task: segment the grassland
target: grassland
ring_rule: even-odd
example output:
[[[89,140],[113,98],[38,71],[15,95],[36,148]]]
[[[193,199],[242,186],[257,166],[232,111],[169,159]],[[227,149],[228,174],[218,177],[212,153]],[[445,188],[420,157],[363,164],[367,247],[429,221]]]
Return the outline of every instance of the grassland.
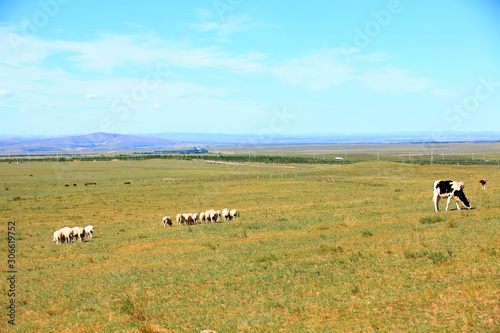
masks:
[[[212,329],[218,332],[252,332],[441,331],[500,331],[500,277],[499,168],[495,166],[426,166],[377,161],[340,165],[278,165],[249,163],[229,164],[210,164],[198,161],[152,160],[145,161],[38,163],[0,164],[0,209],[6,235],[7,221],[15,219],[17,227],[17,326],[8,328],[4,318],[0,328],[20,332],[189,332]],[[433,181],[437,179],[457,179],[466,182],[465,192],[475,209],[434,213],[431,199]],[[241,215],[237,221],[189,226],[162,228],[161,217],[224,207],[240,209]],[[51,242],[52,232],[64,226],[85,226],[91,224],[96,228],[95,237],[85,243],[56,245]],[[2,268],[2,307],[7,304],[7,268]],[[487,190],[481,190],[478,178],[488,178]],[[5,236],[0,251],[7,258],[7,241]],[[97,186],[84,186],[84,182],[96,182]]]
[[[215,151],[225,154],[239,154],[280,156],[283,154],[291,156],[313,157],[319,160],[324,158],[329,159],[333,159],[339,157],[343,158],[347,161],[372,161],[376,160],[405,162],[406,161],[416,161],[440,163],[460,160],[464,162],[479,162],[482,160],[489,160],[491,164],[498,166],[498,154],[500,150],[500,142],[469,142],[467,143],[420,143],[412,144],[408,143],[396,144],[321,144],[287,145],[249,146],[234,146],[216,147],[210,150]]]

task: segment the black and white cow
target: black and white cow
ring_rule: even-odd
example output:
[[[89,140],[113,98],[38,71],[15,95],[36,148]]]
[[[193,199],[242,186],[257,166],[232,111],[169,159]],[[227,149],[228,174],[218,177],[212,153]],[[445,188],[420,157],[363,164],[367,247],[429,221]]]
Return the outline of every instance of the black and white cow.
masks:
[[[464,184],[463,182],[457,182],[449,180],[438,180],[434,182],[434,195],[433,199],[435,207],[436,212],[439,211],[438,205],[440,198],[448,198],[447,202],[446,211],[448,211],[449,205],[452,198],[456,200],[457,209],[460,210],[459,203],[459,200],[465,208],[471,209],[470,203],[468,199],[463,192]]]

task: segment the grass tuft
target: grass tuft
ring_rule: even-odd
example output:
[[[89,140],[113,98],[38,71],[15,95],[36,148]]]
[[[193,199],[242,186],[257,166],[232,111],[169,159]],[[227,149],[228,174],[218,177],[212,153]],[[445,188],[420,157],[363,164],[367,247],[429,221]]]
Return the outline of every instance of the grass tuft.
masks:
[[[120,309],[123,313],[131,315],[135,310],[135,304],[131,297],[130,296],[126,296],[125,299],[123,299],[121,308]]]
[[[404,255],[406,259],[414,259],[425,258],[430,259],[433,263],[434,264],[439,264],[444,263],[450,260],[452,256],[453,252],[452,252],[451,248],[447,248],[447,253],[443,253],[442,251],[436,251],[438,252],[423,250],[414,252],[406,251],[405,251]]]
[[[140,325],[136,328],[140,331],[138,332],[147,333],[159,333],[166,332],[168,331],[164,329],[157,325],[154,325],[150,323],[148,323],[144,325]]]
[[[326,245],[324,245],[324,244],[320,246],[319,251],[320,254],[339,253],[343,253],[344,251],[344,250],[341,246],[337,245],[336,246]]]
[[[349,258],[349,261],[353,262],[357,262],[363,258],[363,254],[359,251],[357,253],[353,253]]]
[[[479,245],[480,251],[481,253],[485,253],[491,256],[497,256],[498,254],[497,250],[494,248],[492,248],[488,247],[484,248],[480,246]]]
[[[363,236],[366,237],[372,237],[373,235],[371,231],[369,230],[363,230],[362,233]]]
[[[440,216],[428,216],[426,217],[421,217],[419,220],[420,223],[423,224],[433,224],[444,221],[444,219]]]
[[[220,244],[211,242],[209,241],[201,243],[202,246],[207,247],[212,250],[215,251],[219,246],[220,248]]]
[[[352,295],[356,295],[360,293],[361,291],[361,290],[358,285],[353,285],[355,286],[351,287],[351,293]]]
[[[257,262],[261,263],[277,261],[279,259],[278,256],[272,253],[271,253],[264,255],[257,258],[256,261]]]
[[[447,255],[440,251],[437,252],[432,252],[428,254],[428,258],[432,260],[433,264],[440,264],[448,261],[451,259],[451,255]]]
[[[132,297],[128,295],[122,300],[122,304],[120,310],[124,313],[130,316],[132,319],[141,321],[145,321],[146,317],[143,311],[139,309],[133,297]]]

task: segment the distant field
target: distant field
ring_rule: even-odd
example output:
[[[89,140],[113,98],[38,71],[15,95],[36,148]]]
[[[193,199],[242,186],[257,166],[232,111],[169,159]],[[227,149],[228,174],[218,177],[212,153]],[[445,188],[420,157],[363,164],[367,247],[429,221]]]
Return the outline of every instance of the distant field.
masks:
[[[0,163],[0,208],[6,236],[8,221],[16,221],[17,271],[16,289],[17,325],[13,332],[198,332],[206,328],[219,332],[254,332],[439,331],[477,331],[496,332],[500,330],[500,204],[500,169],[496,165],[452,166],[407,164],[375,160],[345,165],[234,163],[212,163],[205,161],[148,160],[144,161],[50,162]],[[432,201],[432,182],[437,179],[464,180],[465,192],[475,209],[458,211],[452,203],[452,211],[435,213]],[[227,208],[238,208],[242,215],[235,221],[165,228],[161,224],[162,216]],[[81,244],[52,244],[52,233],[61,227],[90,225],[95,226],[95,237]],[[392,145],[385,150],[369,148],[347,154],[403,153],[407,147]],[[2,308],[7,306],[7,268],[2,268]],[[287,147],[286,153],[309,154],[316,147]],[[452,145],[439,151],[471,152],[467,146]],[[498,156],[498,145],[481,148],[486,156]],[[0,249],[7,261],[7,242],[5,236]],[[323,147],[325,154],[341,154],[344,150],[339,147],[333,152]],[[478,182],[481,177],[489,180],[484,191]],[[224,153],[245,151],[227,147]],[[0,330],[8,328],[4,318]]]
[[[373,161],[378,159],[387,161],[420,160],[430,161],[432,154],[434,163],[438,163],[442,160],[453,160],[457,159],[481,161],[482,160],[494,160],[498,162],[500,155],[500,142],[488,142],[486,143],[448,143],[426,144],[326,144],[304,145],[283,145],[255,146],[228,146],[211,148],[212,152],[219,152],[225,154],[265,154],[277,156],[283,155],[281,154],[314,157],[318,159],[340,157],[346,160],[365,161],[369,160]]]

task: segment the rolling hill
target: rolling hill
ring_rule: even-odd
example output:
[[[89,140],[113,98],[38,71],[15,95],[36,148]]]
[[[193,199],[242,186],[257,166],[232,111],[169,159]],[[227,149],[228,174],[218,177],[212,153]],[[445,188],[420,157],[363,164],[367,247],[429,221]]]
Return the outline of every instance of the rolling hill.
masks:
[[[86,135],[51,138],[11,138],[0,141],[0,152],[32,152],[66,150],[74,151],[97,150],[110,150],[127,149],[150,148],[161,148],[172,147],[175,143],[175,141],[163,138],[116,134],[99,132]]]

